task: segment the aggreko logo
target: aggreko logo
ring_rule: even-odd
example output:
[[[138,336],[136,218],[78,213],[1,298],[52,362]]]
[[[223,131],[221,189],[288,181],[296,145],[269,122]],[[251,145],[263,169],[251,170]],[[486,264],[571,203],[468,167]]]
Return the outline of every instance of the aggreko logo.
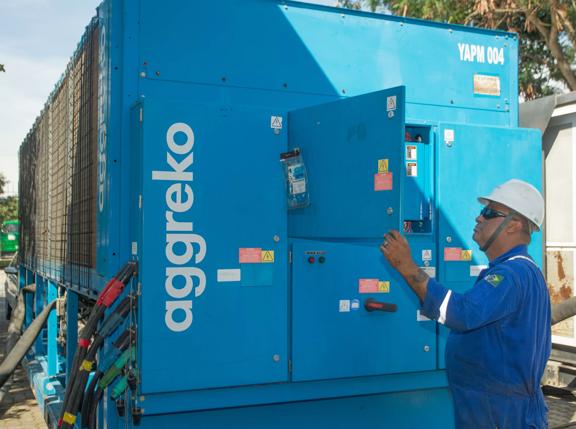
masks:
[[[152,171],[152,180],[169,182],[165,195],[166,206],[165,217],[166,242],[165,253],[168,262],[173,266],[165,266],[165,289],[167,293],[165,320],[166,326],[174,332],[183,332],[191,327],[193,320],[191,292],[197,298],[204,292],[206,285],[206,276],[203,270],[197,266],[205,259],[207,247],[205,239],[200,235],[193,233],[193,223],[185,220],[186,214],[194,204],[194,193],[190,184],[193,180],[193,172],[188,170],[193,164],[194,133],[191,127],[184,123],[179,122],[170,126],[166,134],[166,142],[167,146],[166,161],[169,168],[165,171]],[[181,143],[176,143],[175,136],[179,134],[183,134],[180,139]]]

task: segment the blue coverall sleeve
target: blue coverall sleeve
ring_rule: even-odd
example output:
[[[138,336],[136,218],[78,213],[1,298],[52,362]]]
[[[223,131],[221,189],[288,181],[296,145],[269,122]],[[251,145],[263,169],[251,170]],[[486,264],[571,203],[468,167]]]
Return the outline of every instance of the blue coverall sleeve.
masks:
[[[421,311],[427,317],[436,319],[451,329],[462,332],[479,328],[505,317],[514,311],[519,304],[521,297],[521,285],[516,275],[511,271],[502,268],[493,271],[475,284],[473,288],[462,294],[447,289],[433,279],[428,280],[427,293]]]

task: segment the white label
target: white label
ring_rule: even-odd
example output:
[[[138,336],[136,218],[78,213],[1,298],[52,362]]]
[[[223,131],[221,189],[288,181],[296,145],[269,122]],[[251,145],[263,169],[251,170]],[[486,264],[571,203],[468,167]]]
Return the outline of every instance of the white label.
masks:
[[[413,145],[410,145],[406,146],[406,160],[417,160],[417,147]]]
[[[390,96],[388,97],[387,98],[387,111],[391,111],[396,110],[397,100],[396,96]]]
[[[350,300],[340,300],[339,303],[339,312],[350,312],[351,307],[351,303]]]
[[[306,181],[304,180],[297,180],[292,182],[292,193],[295,194],[300,194],[305,192],[306,190]]]
[[[455,136],[454,130],[452,129],[445,129],[444,132],[444,139],[445,143],[452,142],[454,142]]]
[[[351,302],[351,309],[354,310],[358,310],[360,306],[360,303],[358,299],[353,299]]]
[[[428,261],[432,260],[432,250],[430,249],[426,249],[422,250],[422,260],[424,261]]]
[[[432,267],[420,267],[421,270],[431,278],[435,278],[436,276],[436,267]]]
[[[481,271],[489,267],[486,265],[471,265],[470,268],[470,277],[478,277]]]
[[[279,116],[271,116],[271,121],[270,125],[272,129],[282,129],[283,127],[283,117]]]
[[[241,280],[241,270],[239,269],[218,269],[217,272],[217,281],[220,282],[237,282]]]
[[[137,242],[132,242],[131,247],[131,249],[132,255],[136,256],[138,251],[138,246]]]
[[[417,167],[417,163],[413,162],[409,162],[407,163],[406,164],[406,172],[408,177],[416,177],[418,176]]]
[[[428,321],[433,320],[421,314],[420,310],[417,310],[417,321],[419,322],[424,321]]]

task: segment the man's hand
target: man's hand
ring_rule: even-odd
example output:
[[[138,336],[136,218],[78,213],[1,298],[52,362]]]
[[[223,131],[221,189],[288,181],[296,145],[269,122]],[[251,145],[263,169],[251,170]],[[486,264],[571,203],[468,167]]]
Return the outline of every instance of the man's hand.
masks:
[[[397,231],[391,230],[385,235],[382,243],[380,249],[386,259],[394,269],[398,271],[421,300],[423,302],[425,298],[427,289],[427,285],[429,278],[416,264],[412,258],[410,246],[405,238]]]
[[[384,239],[380,247],[380,249],[384,256],[393,268],[394,268],[402,274],[405,269],[415,265],[411,255],[411,249],[406,239],[397,231],[393,230],[384,235]]]

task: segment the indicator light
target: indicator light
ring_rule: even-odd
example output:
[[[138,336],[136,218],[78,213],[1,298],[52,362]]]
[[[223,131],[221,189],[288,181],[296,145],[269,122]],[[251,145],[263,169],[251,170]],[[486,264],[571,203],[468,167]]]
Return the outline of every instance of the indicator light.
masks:
[[[325,258],[324,256],[320,256],[318,260],[319,263],[323,263],[325,262]]]
[[[308,259],[308,261],[311,265],[312,264],[315,262],[315,258],[314,256],[310,256]]]

